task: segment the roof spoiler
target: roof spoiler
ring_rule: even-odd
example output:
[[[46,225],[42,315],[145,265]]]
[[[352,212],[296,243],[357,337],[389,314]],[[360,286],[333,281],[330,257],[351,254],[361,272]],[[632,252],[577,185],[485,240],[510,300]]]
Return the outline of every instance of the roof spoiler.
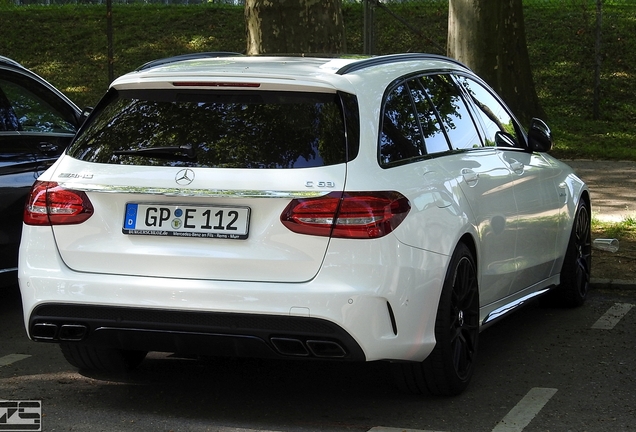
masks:
[[[234,52],[203,52],[199,53],[192,53],[174,56],[150,61],[138,67],[135,71],[140,71],[149,69],[155,67],[165,65],[179,61],[200,59],[207,58],[217,58],[226,57],[243,56],[243,54]]]

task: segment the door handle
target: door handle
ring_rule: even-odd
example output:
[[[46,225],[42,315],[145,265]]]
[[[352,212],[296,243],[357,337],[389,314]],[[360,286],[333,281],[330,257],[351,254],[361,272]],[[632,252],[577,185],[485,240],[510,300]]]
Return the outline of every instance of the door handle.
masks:
[[[569,197],[567,184],[565,182],[561,182],[558,186],[559,193],[559,197],[564,204],[567,204]]]
[[[38,148],[43,154],[47,156],[51,156],[57,154],[59,151],[59,147],[58,145],[47,142],[40,142],[38,146]]]
[[[478,182],[479,178],[479,174],[472,170],[472,169],[465,168],[461,170],[461,174],[464,180],[469,187],[474,187]]]
[[[513,172],[517,174],[523,174],[525,167],[526,166],[522,163],[518,161],[514,160],[513,159],[510,163],[510,167]]]

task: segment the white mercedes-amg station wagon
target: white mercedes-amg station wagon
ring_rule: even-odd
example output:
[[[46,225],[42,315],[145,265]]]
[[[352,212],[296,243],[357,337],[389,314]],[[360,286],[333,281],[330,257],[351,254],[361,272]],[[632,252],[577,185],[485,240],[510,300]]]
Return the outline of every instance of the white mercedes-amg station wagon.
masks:
[[[406,390],[453,396],[465,389],[474,371],[480,330],[542,293],[569,306],[582,305],[587,295],[590,270],[590,197],[586,185],[565,165],[547,154],[553,145],[549,127],[536,118],[525,131],[499,97],[468,68],[449,58],[419,53],[363,58],[254,57],[220,53],[205,53],[154,61],[114,81],[62,157],[35,182],[26,205],[19,263],[19,280],[28,335],[34,341],[58,343],[68,362],[81,369],[116,371],[138,367],[148,351],[200,355],[392,362],[397,383]]]

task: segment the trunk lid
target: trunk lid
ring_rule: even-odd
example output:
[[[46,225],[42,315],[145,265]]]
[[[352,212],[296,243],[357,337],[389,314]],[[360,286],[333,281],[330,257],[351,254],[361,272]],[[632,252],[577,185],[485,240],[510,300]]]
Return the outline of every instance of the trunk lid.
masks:
[[[79,191],[79,203],[87,196],[94,214],[86,220],[52,224],[60,255],[69,268],[83,272],[159,277],[248,281],[297,282],[310,280],[319,271],[330,237],[295,233],[281,224],[281,214],[293,199],[333,194],[344,190],[347,162],[356,156],[359,144],[359,123],[356,96],[324,87],[319,92],[309,89],[265,90],[259,85],[230,82],[225,86],[190,83],[185,88],[164,83],[159,88],[121,89],[111,88],[93,112],[59,163],[42,178],[60,185],[63,189]],[[50,201],[40,201],[40,209],[50,207]],[[63,190],[56,196],[63,200],[67,195]]]
[[[84,191],[93,205],[94,215],[84,222],[76,225],[54,225],[53,229],[59,252],[66,265],[75,271],[95,273],[158,277],[248,281],[299,282],[311,279],[319,270],[329,242],[329,237],[312,236],[293,233],[280,222],[281,214],[292,199],[326,194],[335,190],[305,186],[310,182],[322,182],[343,187],[345,176],[345,165],[295,170],[267,170],[266,174],[261,170],[231,170],[200,168],[189,169],[195,180],[187,187],[177,185],[182,168],[159,167],[106,166],[79,161],[66,157],[59,165],[54,178],[65,189]],[[137,205],[138,213],[132,226],[130,204]],[[244,217],[248,233],[241,237]]]

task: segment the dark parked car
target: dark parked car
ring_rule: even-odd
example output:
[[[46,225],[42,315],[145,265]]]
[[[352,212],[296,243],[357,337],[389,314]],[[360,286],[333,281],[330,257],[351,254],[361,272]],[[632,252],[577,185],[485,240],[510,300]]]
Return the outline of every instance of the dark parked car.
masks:
[[[81,110],[63,94],[43,79],[11,59],[0,56],[0,287],[15,283],[17,275],[18,250],[21,234],[24,202],[35,179],[55,161],[70,142],[82,120]]]

